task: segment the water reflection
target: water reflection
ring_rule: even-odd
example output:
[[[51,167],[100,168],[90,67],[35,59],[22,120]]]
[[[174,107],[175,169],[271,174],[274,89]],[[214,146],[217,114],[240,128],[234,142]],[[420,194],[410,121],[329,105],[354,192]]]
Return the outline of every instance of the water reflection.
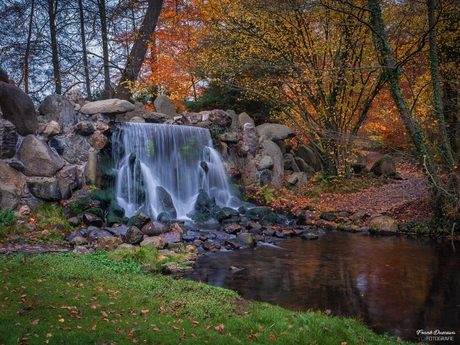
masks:
[[[244,298],[276,304],[291,310],[330,309],[334,315],[358,317],[377,332],[400,336],[406,339],[416,340],[416,330],[443,330],[460,332],[460,265],[459,254],[454,251],[450,243],[424,239],[415,239],[397,236],[383,237],[338,232],[325,234],[317,241],[287,240],[277,243],[281,248],[262,246],[252,249],[222,253],[208,253],[198,261],[195,271],[184,274],[185,278],[205,282],[211,285],[229,288],[239,292]],[[230,265],[244,269],[233,273],[229,269]]]

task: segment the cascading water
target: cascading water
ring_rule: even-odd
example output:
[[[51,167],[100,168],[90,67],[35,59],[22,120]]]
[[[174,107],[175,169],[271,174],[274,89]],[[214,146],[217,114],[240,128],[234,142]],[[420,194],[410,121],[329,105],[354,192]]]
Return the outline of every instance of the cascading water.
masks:
[[[213,147],[208,129],[184,126],[137,123],[119,123],[113,135],[113,152],[115,166],[118,170],[115,186],[115,190],[118,202],[126,211],[126,216],[130,217],[141,211],[148,214],[155,219],[163,211],[168,212],[171,218],[186,219],[188,213],[194,209],[195,202],[200,189],[204,189],[216,202],[219,207],[238,207],[237,200],[231,193],[226,174],[219,154]]]

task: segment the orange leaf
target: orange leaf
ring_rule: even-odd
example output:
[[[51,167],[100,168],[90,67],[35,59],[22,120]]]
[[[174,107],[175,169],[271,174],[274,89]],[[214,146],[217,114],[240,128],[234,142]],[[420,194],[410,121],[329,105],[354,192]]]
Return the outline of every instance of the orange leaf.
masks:
[[[269,338],[271,339],[269,340],[276,341],[276,336],[272,334],[270,334]]]
[[[108,316],[106,312],[105,311],[101,311],[102,316],[107,317]]]
[[[222,332],[224,330],[225,326],[222,324],[221,324],[215,327],[216,332],[217,331]]]
[[[94,324],[92,327],[93,332],[95,329],[96,331],[97,325],[97,324]]]

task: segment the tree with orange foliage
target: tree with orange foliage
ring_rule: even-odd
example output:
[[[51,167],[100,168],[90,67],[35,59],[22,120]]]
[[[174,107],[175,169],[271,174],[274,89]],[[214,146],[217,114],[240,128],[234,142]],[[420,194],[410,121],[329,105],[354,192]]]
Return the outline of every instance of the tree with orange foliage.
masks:
[[[147,57],[143,72],[138,84],[138,91],[153,89],[159,94],[167,94],[172,100],[177,108],[183,108],[183,102],[190,99],[196,100],[202,90],[201,78],[195,73],[196,49],[200,45],[202,40],[201,31],[206,21],[206,14],[202,9],[202,2],[198,0],[164,0],[164,7],[159,19],[156,30],[151,39],[150,46],[150,56]]]

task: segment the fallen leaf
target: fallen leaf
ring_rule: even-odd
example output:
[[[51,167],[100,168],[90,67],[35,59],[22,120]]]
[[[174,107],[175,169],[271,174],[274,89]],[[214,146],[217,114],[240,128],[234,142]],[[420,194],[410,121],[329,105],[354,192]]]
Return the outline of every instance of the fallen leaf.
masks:
[[[171,327],[175,330],[179,330],[181,328],[174,326]]]
[[[147,309],[141,310],[142,314],[143,312],[144,314],[149,312],[149,310]]]
[[[101,311],[102,316],[107,317],[108,317],[108,315],[105,311]]]
[[[97,325],[97,324],[94,324],[92,327],[93,332],[95,329],[96,331]]]
[[[37,319],[33,321],[32,320],[31,324],[35,325],[39,323],[39,319]]]
[[[57,320],[62,323],[65,322],[64,318],[60,318],[60,319]]]
[[[47,333],[46,336],[46,338],[49,338],[53,336],[53,334],[51,333]]]
[[[270,340],[275,341],[276,341],[276,336],[274,334],[270,334],[269,336]]]
[[[224,330],[225,326],[222,324],[221,324],[215,327],[216,332],[217,331],[222,332]]]

